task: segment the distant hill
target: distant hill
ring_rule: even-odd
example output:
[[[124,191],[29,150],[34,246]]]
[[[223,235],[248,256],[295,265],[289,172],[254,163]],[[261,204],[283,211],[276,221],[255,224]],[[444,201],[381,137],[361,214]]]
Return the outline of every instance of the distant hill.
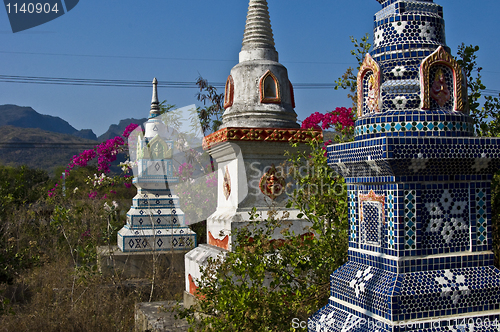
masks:
[[[105,133],[98,137],[98,141],[102,142],[115,137],[117,136],[121,136],[126,128],[126,127],[132,123],[134,123],[142,126],[144,122],[145,122],[149,119],[145,118],[139,119],[128,118],[120,121],[118,125],[114,124],[110,125],[109,129]]]
[[[121,136],[128,125],[132,123],[142,125],[149,119],[145,118],[139,119],[129,118],[121,120],[118,124],[112,124],[106,132],[97,138],[91,129],[77,130],[66,121],[58,117],[40,114],[30,107],[24,107],[13,105],[0,105],[0,164],[12,166],[26,165],[33,168],[45,169],[53,176],[56,167],[68,165],[72,157],[87,149],[90,149],[102,142],[117,136]],[[116,166],[119,162],[125,161],[125,155],[120,154],[116,162],[112,164],[111,170],[118,173],[121,169]]]
[[[96,141],[77,137],[73,135],[52,132],[35,128],[22,128],[11,126],[0,126],[0,163],[4,165],[13,166],[26,165],[29,167],[47,170],[50,175],[54,175],[55,168],[59,166],[66,166],[74,155],[78,154],[84,150],[93,148],[97,143]]]
[[[58,117],[40,114],[30,107],[25,107],[8,104],[6,105],[0,105],[0,126],[13,126],[21,128],[36,128],[57,133],[67,134],[86,139],[97,140],[97,137],[91,129],[78,130],[73,127],[66,121]]]
[[[12,166],[19,166],[24,164],[30,167],[47,170],[53,176],[56,167],[68,165],[72,157],[87,149],[91,149],[99,143],[111,138],[122,135],[125,129],[129,124],[134,123],[141,125],[148,119],[125,119],[116,124],[112,124],[106,132],[98,138],[91,129],[77,130],[66,121],[58,117],[40,114],[30,107],[25,107],[7,104],[9,105],[0,105],[0,164]],[[116,166],[112,166],[113,171],[120,170]],[[121,154],[115,164],[122,160]]]

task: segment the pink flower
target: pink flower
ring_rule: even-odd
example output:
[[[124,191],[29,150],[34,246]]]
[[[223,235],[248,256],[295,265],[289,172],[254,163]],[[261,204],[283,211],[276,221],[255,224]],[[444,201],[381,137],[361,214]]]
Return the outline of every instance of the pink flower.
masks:
[[[90,229],[87,230],[81,234],[81,238],[83,239],[91,236]]]
[[[122,135],[123,137],[128,138],[133,131],[138,127],[140,126],[131,122],[125,129]]]
[[[109,168],[111,163],[116,160],[118,153],[122,151],[122,146],[124,145],[124,141],[121,137],[117,136],[117,137],[108,140],[104,142],[97,146],[98,162],[98,169],[104,173],[108,173],[110,170]]]
[[[321,129],[318,124],[323,120],[324,115],[318,112],[316,112],[312,114],[303,121],[301,127],[303,129],[311,129],[309,128],[317,129]]]
[[[95,191],[93,191],[88,194],[89,198],[94,199],[97,197],[97,192]]]
[[[72,160],[69,165],[69,169],[75,168],[74,167],[74,166],[78,166],[83,167],[87,166],[88,162],[95,158],[96,154],[95,150],[91,149],[84,151],[77,156],[74,156]],[[66,173],[69,173],[69,170],[66,170]]]
[[[191,178],[194,171],[194,167],[192,164],[186,163],[184,163],[180,165],[178,169],[178,173],[181,178],[182,181],[185,181]]]
[[[336,109],[323,115],[322,113],[316,112],[312,114],[303,121],[301,128],[306,129],[312,128],[315,129],[321,129],[325,130],[333,127],[339,129],[343,129],[350,128],[354,127],[354,115],[351,108],[337,107]],[[321,122],[321,128],[319,125]]]
[[[213,175],[211,175],[207,177],[206,182],[207,187],[217,187],[217,178]]]

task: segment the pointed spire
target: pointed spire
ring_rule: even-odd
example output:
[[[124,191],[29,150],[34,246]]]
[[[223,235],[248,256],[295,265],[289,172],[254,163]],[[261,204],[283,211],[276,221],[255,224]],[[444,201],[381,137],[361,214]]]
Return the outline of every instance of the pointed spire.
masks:
[[[158,116],[160,114],[160,110],[158,98],[157,93],[157,86],[158,82],[156,78],[155,77],[152,83],[153,85],[153,90],[151,103],[150,118]]]
[[[260,47],[274,49],[274,40],[271,25],[267,2],[266,0],[250,0],[249,5],[243,41],[243,48],[241,49]]]
[[[252,60],[265,60],[278,61],[278,54],[275,49],[275,46],[268,7],[266,0],[249,0],[248,12],[240,56],[240,62]]]

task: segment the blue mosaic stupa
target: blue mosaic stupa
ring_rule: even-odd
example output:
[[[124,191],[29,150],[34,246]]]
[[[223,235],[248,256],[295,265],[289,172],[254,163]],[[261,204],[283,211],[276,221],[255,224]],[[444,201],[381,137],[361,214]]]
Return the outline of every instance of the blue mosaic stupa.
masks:
[[[176,250],[190,250],[196,247],[196,234],[185,223],[184,213],[180,208],[179,197],[172,194],[170,186],[177,183],[179,179],[175,176],[173,161],[174,143],[172,139],[175,135],[172,128],[167,127],[160,117],[160,109],[157,94],[157,82],[156,77],[153,82],[153,92],[150,115],[148,120],[145,124],[145,136],[138,135],[135,150],[130,151],[131,159],[136,161],[137,165],[134,169],[133,183],[138,189],[137,195],[133,199],[133,203],[127,214],[127,222],[117,235],[118,246],[122,252],[146,252]]]
[[[500,271],[493,266],[490,205],[492,174],[500,168],[500,139],[474,137],[473,122],[467,111],[467,88],[462,70],[450,54],[446,45],[442,7],[429,0],[377,0],[384,7],[375,15],[374,50],[366,56],[358,74],[358,119],[355,125],[355,142],[328,146],[328,162],[347,182],[349,207],[349,239],[348,262],[331,274],[331,291],[328,304],[310,318],[308,324],[309,331],[498,331],[500,324]]]

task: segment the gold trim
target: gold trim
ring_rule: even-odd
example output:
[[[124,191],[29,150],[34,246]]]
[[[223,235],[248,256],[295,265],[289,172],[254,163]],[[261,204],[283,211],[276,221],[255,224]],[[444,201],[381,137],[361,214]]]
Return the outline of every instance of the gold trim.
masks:
[[[204,150],[209,149],[221,143],[229,141],[254,141],[277,142],[294,142],[303,143],[314,140],[318,140],[323,138],[323,134],[321,130],[300,129],[263,128],[253,128],[231,127],[220,129],[220,130],[205,137],[204,137],[202,145]]]
[[[454,92],[454,110],[463,112],[465,110],[463,96],[463,92],[462,88],[464,81],[462,70],[457,61],[441,46],[439,46],[436,51],[423,60],[420,69],[421,99],[421,110],[429,110],[431,105],[430,98],[430,71],[431,67],[437,64],[442,64],[452,69],[454,78],[453,90]]]
[[[384,194],[380,195],[376,195],[374,191],[370,190],[371,191],[367,194],[359,194],[360,206],[360,212],[359,210],[360,218],[361,223],[363,220],[363,215],[362,210],[363,212],[363,202],[368,201],[381,203],[382,207],[382,213],[384,213],[385,209],[385,196]],[[385,217],[383,217],[383,224],[385,224]]]
[[[363,116],[363,100],[364,102],[363,93],[363,80],[366,74],[370,71],[372,71],[375,80],[374,84],[375,94],[377,101],[375,108],[376,113],[380,112],[380,90],[381,72],[380,67],[377,62],[373,59],[369,53],[367,53],[363,62],[359,70],[357,77],[357,98],[358,108],[357,113],[359,118]]]
[[[173,150],[171,145],[166,142],[157,134],[152,140],[151,139],[147,145],[147,147],[149,154],[148,159],[154,160],[158,160],[171,159],[173,155]],[[159,146],[163,147],[162,148],[161,151],[154,150]]]

